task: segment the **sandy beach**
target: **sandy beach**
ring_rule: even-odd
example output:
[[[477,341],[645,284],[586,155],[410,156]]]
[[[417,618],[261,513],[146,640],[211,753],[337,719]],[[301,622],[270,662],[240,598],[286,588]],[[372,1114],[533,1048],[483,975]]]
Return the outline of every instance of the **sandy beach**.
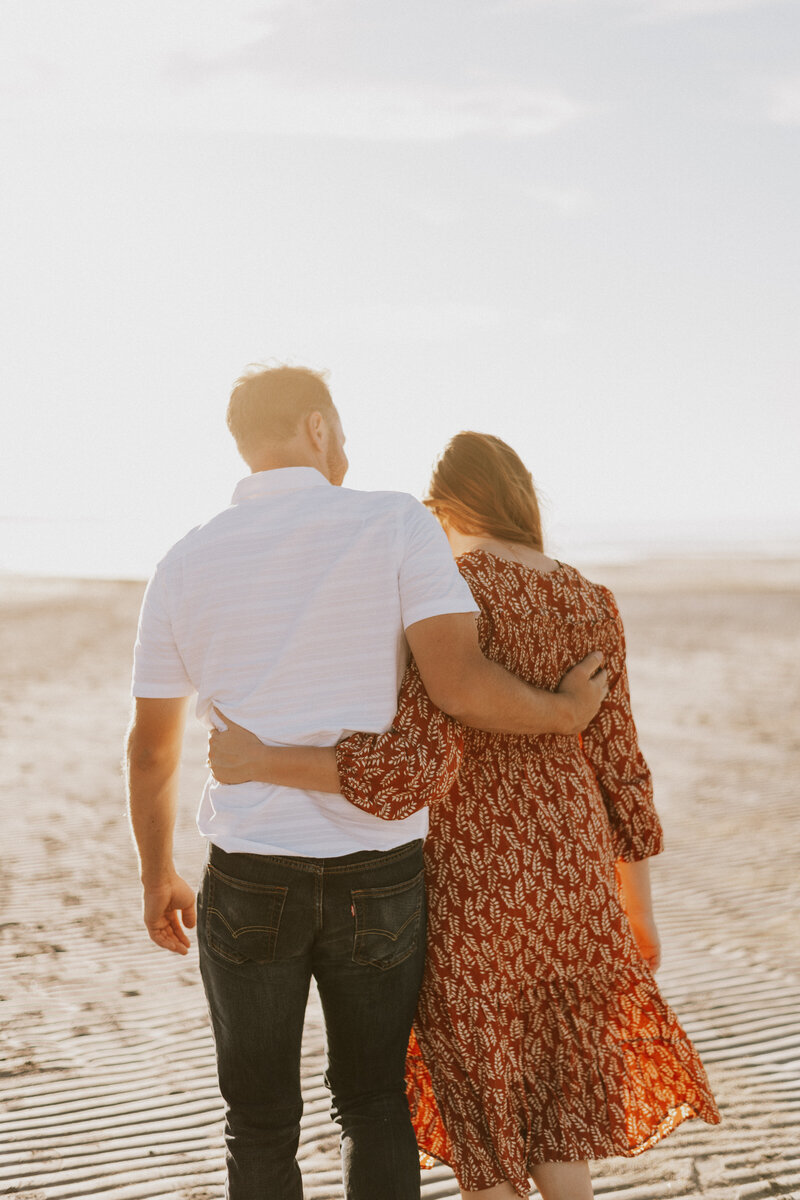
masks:
[[[127,714],[131,650],[143,584],[0,578],[0,739],[4,785],[0,890],[2,1052],[0,1127],[0,1193],[36,1200],[175,1198],[217,1200],[224,1194],[221,1107],[195,949],[183,960],[150,944],[140,920],[140,892],[124,808],[120,761]],[[668,849],[653,865],[657,913],[665,947],[659,982],[703,1056],[724,1120],[716,1129],[691,1121],[643,1157],[593,1164],[597,1196],[612,1200],[800,1198],[800,847],[797,793],[800,776],[800,561],[692,559],[586,570],[616,590],[626,622],[632,695],[643,747],[652,768]],[[301,1154],[307,1200],[340,1198],[337,1133],[329,1118],[319,1009],[311,1001],[304,1050],[305,1110]],[[204,775],[205,737],[194,723],[186,740],[177,860],[187,879],[198,880],[205,851],[193,818]],[[458,1196],[455,1180],[444,1167],[422,1174],[425,1200]]]

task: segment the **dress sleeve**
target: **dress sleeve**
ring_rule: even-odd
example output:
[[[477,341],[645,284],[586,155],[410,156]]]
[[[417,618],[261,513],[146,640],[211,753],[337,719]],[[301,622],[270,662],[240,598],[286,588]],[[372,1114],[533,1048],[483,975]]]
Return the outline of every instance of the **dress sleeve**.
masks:
[[[402,819],[443,798],[452,786],[460,765],[463,746],[463,733],[459,725],[434,705],[427,695],[413,657],[406,671],[399,694],[397,714],[389,730],[381,734],[354,733],[336,746],[336,756],[342,795],[355,806],[385,820]]]
[[[637,861],[659,853],[663,848],[663,833],[653,800],[652,776],[640,750],[631,708],[625,657],[625,641],[622,623],[616,604],[609,593],[612,615],[612,635],[605,649],[606,665],[609,677],[609,693],[597,715],[582,735],[583,749],[598,781],[608,813],[616,856],[627,861]]]

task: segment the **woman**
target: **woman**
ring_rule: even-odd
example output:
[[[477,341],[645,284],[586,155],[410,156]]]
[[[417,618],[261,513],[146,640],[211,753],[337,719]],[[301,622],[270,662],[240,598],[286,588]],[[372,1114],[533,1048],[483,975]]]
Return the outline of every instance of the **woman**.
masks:
[[[629,699],[622,625],[612,593],[544,554],[537,500],[530,474],[510,446],[488,435],[462,432],[450,442],[433,473],[427,505],[437,514],[480,609],[479,630],[483,653],[537,686],[555,688],[566,669],[595,648],[604,651],[610,693],[583,737],[496,735],[456,726],[432,708],[411,663],[393,730],[381,736],[355,735],[334,749],[266,747],[239,727],[212,736],[211,763],[225,782],[254,777],[286,785],[341,791],[350,801],[388,818],[434,799],[425,850],[429,913],[427,966],[406,1066],[409,1101],[421,1152],[451,1164],[466,1200],[506,1200],[527,1195],[531,1176],[545,1200],[590,1200],[593,1194],[587,1160],[644,1151],[689,1117],[720,1120],[700,1060],[653,981],[661,953],[650,898],[647,858],[661,850],[662,834],[653,806],[650,774],[639,750]],[[453,779],[462,735],[460,771]]]

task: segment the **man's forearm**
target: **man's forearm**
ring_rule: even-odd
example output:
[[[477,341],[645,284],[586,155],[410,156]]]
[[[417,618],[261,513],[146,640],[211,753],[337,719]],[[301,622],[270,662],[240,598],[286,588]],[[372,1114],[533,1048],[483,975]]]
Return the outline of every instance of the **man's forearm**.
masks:
[[[194,891],[175,871],[173,856],[173,840],[178,801],[178,784],[187,697],[137,698],[126,744],[126,772],[129,818],[139,857],[143,894],[143,920],[151,938],[160,948],[186,955],[190,945],[187,930],[194,927],[196,921]]]
[[[146,886],[159,883],[174,873],[173,847],[174,831],[177,809],[179,768],[177,764],[138,764],[129,752],[127,773],[128,789],[128,814],[139,857],[141,881]]]
[[[462,671],[457,679],[451,681],[452,693],[448,703],[440,706],[451,716],[463,724],[489,732],[521,734],[573,733],[574,715],[571,703],[567,696],[533,687],[510,673],[500,665],[482,657]]]
[[[484,658],[479,646],[474,616],[468,613],[437,616],[414,623],[406,629],[407,639],[429,697],[440,708],[461,723],[491,732],[534,735],[552,733],[574,735],[582,731],[595,715],[607,690],[606,672],[601,670],[602,656],[594,653],[566,673],[556,693],[535,688],[513,675],[498,664]]]

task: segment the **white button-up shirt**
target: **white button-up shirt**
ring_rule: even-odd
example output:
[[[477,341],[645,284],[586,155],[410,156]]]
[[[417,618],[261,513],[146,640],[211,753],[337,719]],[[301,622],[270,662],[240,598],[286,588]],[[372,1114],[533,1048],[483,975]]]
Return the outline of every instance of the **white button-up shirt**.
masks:
[[[269,744],[333,745],[352,731],[382,732],[391,725],[407,655],[404,628],[420,620],[445,613],[478,611],[468,588],[456,568],[445,537],[434,517],[414,498],[402,493],[362,492],[333,486],[314,468],[300,467],[257,472],[238,483],[231,507],[189,533],[166,554],[149,582],[142,608],[134,657],[133,694],[138,697],[181,697],[197,691],[197,716],[210,729],[213,705]],[[198,812],[199,831],[225,851],[329,857],[367,849],[388,849],[427,833],[427,811],[389,823],[351,806],[342,796],[286,788],[258,782],[224,786],[209,777]]]

